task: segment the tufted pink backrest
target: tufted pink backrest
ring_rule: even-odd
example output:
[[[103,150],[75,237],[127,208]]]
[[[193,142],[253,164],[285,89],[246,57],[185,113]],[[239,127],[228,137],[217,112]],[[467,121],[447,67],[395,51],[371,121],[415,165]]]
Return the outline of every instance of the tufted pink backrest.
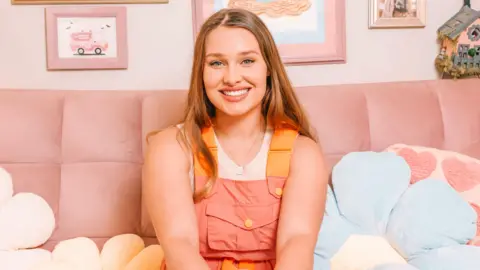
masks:
[[[44,197],[54,210],[57,222],[56,230],[45,247],[50,249],[60,240],[81,236],[90,237],[101,246],[108,238],[121,233],[138,233],[149,243],[155,242],[155,235],[142,203],[141,190],[141,172],[146,133],[156,129],[160,129],[179,122],[185,105],[186,91],[176,90],[148,91],[65,91],[6,89],[0,91],[0,165],[13,175],[15,192],[27,191],[36,193]],[[382,150],[394,143],[414,144],[468,153],[480,159],[480,81],[473,79],[455,81],[432,81],[305,87],[297,89],[301,101],[304,105],[317,131],[329,164],[333,165],[345,154],[351,151]]]

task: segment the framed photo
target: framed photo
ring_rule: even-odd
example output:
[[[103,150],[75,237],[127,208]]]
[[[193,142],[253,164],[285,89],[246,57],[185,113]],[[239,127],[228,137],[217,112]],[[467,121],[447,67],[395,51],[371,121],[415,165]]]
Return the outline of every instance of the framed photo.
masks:
[[[126,69],[128,65],[126,13],[126,7],[47,7],[45,11],[46,28],[47,66],[47,70],[80,70],[103,69]]]
[[[244,8],[257,14],[265,23],[271,32],[276,43],[284,63],[290,65],[346,63],[345,12],[345,0],[228,0],[192,0],[193,22],[193,28],[195,38],[204,21],[215,12],[224,8]]]
[[[71,5],[76,4],[165,4],[169,3],[169,0],[11,0],[11,5],[62,5],[67,4]]]
[[[369,0],[370,11],[369,18],[369,29],[384,28],[422,28],[426,26],[426,0]]]

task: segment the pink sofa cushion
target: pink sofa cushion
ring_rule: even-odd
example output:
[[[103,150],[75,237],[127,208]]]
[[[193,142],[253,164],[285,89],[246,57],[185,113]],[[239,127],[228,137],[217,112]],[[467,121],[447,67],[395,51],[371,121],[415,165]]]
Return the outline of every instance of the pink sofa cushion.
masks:
[[[445,181],[459,193],[466,201],[470,203],[479,216],[477,224],[477,237],[471,241],[471,244],[476,244],[480,245],[480,160],[471,157],[454,151],[441,150],[434,148],[411,145],[399,144],[395,144],[385,149],[385,151],[394,152],[405,159],[411,170],[411,178],[410,183],[414,184],[425,179],[430,178]]]

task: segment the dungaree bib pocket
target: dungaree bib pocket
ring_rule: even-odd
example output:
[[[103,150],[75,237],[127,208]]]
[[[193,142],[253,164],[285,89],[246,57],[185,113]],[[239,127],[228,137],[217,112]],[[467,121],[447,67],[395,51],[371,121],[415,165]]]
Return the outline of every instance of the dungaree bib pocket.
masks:
[[[278,223],[278,213],[280,209],[280,201],[269,205],[255,205],[251,206],[245,205],[229,205],[217,203],[209,203],[206,208],[207,228],[207,242],[210,249],[220,251],[246,251],[269,250],[275,247],[275,243]]]

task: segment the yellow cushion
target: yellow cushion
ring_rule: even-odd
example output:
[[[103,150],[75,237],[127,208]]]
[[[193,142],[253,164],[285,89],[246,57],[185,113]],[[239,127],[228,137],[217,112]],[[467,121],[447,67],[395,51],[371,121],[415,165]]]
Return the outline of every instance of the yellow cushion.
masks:
[[[161,266],[164,257],[164,253],[162,248],[158,245],[150,245],[143,250],[128,263],[124,270],[159,270]]]
[[[101,252],[102,270],[123,270],[126,265],[139,253],[145,248],[144,240],[138,236],[134,234],[121,234],[123,235],[118,235],[111,238],[105,243],[103,248]]]

